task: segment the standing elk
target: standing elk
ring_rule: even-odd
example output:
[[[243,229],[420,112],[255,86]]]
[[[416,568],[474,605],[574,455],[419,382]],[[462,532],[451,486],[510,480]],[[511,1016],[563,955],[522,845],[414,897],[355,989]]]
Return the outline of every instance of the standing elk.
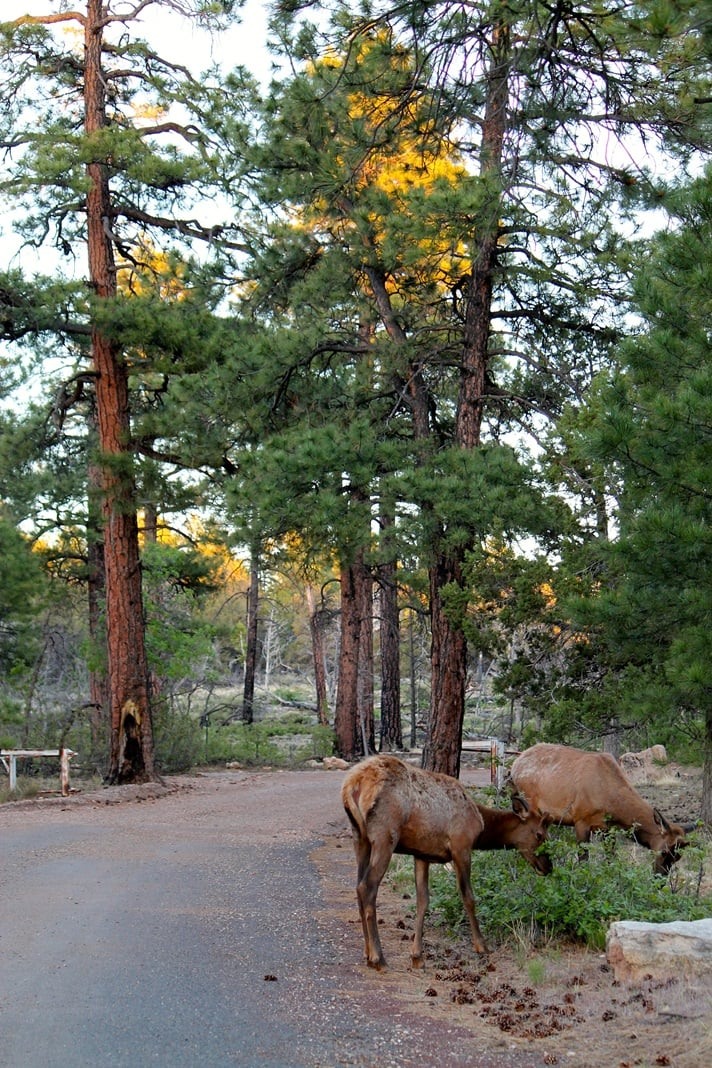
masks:
[[[394,852],[415,857],[416,921],[412,952],[413,966],[421,965],[424,920],[429,901],[429,864],[452,862],[471,931],[473,948],[480,954],[487,951],[479,928],[470,881],[471,849],[517,848],[536,869],[544,874],[550,870],[549,858],[535,855],[546,836],[546,822],[523,800],[515,800],[511,812],[480,807],[472,801],[459,781],[449,776],[418,769],[391,755],[374,755],[349,770],[342,785],[342,801],[352,829],[354,847],[358,865],[357,896],[368,965],[379,970],[385,963],[377,926],[376,901],[378,890]]]
[[[517,794],[544,814],[550,822],[574,827],[578,844],[588,843],[593,832],[612,825],[632,830],[635,840],[655,853],[654,869],[657,874],[665,875],[680,857],[680,850],[688,844],[684,835],[695,826],[668,822],[659,811],[642,798],[630,783],[611,754],[585,751],[556,744],[540,743],[523,752],[514,762],[510,772],[510,780]]]

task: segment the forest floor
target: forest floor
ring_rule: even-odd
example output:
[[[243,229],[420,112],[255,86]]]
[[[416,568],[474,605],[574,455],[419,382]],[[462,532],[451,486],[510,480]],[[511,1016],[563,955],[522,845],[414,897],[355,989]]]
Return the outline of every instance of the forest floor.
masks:
[[[484,960],[472,954],[464,937],[459,940],[431,923],[426,926],[426,957],[423,969],[411,969],[412,916],[402,894],[384,879],[379,896],[379,917],[388,967],[380,973],[364,968],[357,984],[348,978],[363,946],[355,899],[355,866],[349,831],[342,813],[333,808],[334,819],[325,824],[322,841],[311,851],[311,860],[319,874],[322,891],[314,905],[315,917],[338,962],[347,954],[341,997],[365,1000],[362,1008],[381,1025],[397,1013],[401,1035],[404,1019],[432,1020],[432,1044],[450,1033],[452,1038],[437,1060],[430,1062],[424,1051],[423,1063],[500,1065],[565,1064],[587,1068],[669,1065],[675,1068],[701,1068],[712,1063],[712,983],[678,976],[664,982],[648,978],[636,983],[617,983],[602,953],[557,943],[534,947],[524,939],[495,950]],[[181,797],[185,796],[186,818],[190,818],[189,799],[208,789],[217,789],[223,772],[172,778],[166,785],[124,786],[78,793],[60,804],[83,805],[129,804],[170,795],[171,821],[180,824]],[[645,777],[654,781],[636,782],[638,790],[670,819],[693,822],[700,813],[701,772],[668,764]],[[260,778],[262,812],[268,822],[270,809],[264,794],[273,778],[275,790],[284,788],[284,774],[270,776],[262,769],[253,773]],[[336,799],[343,772],[323,772],[324,798]],[[466,767],[462,776],[464,783],[482,785],[487,775]],[[43,800],[17,802],[40,817]],[[705,872],[706,891],[712,886],[712,871]],[[294,815],[298,816],[298,789],[294,801]],[[481,1061],[471,1057],[480,1050]]]
[[[404,903],[394,892],[379,895],[379,913],[389,950],[389,963],[399,997],[434,1019],[443,1019],[469,1030],[484,1049],[522,1049],[542,1051],[544,1064],[585,1065],[589,1068],[668,1065],[678,1068],[701,1068],[712,1063],[712,985],[708,979],[686,979],[680,976],[663,981],[650,978],[631,984],[618,984],[602,953],[558,942],[536,948],[527,943],[496,948],[487,961],[479,963],[464,945],[455,945],[445,931],[426,927],[428,954],[426,969],[421,973],[410,968],[411,921],[404,923]],[[670,819],[694,822],[700,810],[701,771],[670,765],[652,772],[656,782],[639,783],[636,789]],[[344,922],[353,922],[352,903],[347,896],[344,902]],[[712,891],[712,869],[705,876],[706,892]],[[394,941],[394,932],[401,928],[401,941]],[[329,897],[337,892],[334,884]]]
[[[712,1064],[712,985],[708,979],[672,978],[664,982],[650,978],[631,984],[617,982],[602,953],[556,942],[535,949],[527,942],[498,948],[480,962],[465,942],[454,943],[450,933],[426,924],[426,962],[422,970],[411,969],[410,953],[413,925],[406,902],[385,881],[379,894],[379,917],[388,964],[387,978],[379,980],[417,1012],[468,1030],[483,1050],[539,1050],[544,1064],[584,1065],[588,1068],[625,1068],[669,1065],[675,1068],[700,1068]],[[638,791],[671,820],[693,823],[699,816],[701,797],[701,771],[670,764],[632,772]],[[327,896],[342,922],[360,927],[354,908],[353,885],[344,894],[342,873],[333,867],[334,843],[329,842],[316,854]],[[350,836],[346,830],[341,843],[349,867],[353,865]],[[463,769],[464,782],[482,783],[482,774]],[[703,891],[712,893],[712,868],[705,872]]]

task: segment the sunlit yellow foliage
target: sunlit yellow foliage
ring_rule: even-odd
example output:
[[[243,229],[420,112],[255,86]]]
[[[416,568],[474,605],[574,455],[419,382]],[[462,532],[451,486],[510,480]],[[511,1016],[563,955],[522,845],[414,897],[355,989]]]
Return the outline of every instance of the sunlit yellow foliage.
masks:
[[[151,242],[144,238],[130,253],[119,260],[119,290],[125,295],[132,294],[140,296],[155,294],[164,300],[177,301],[185,298],[185,265],[171,256],[153,246]]]
[[[428,198],[448,185],[454,190],[469,177],[464,165],[442,138],[427,135],[434,130],[434,123],[427,113],[431,103],[414,92],[398,100],[397,118],[394,114],[394,98],[388,94],[353,92],[348,95],[348,115],[355,132],[353,141],[339,131],[336,135],[336,163],[343,172],[345,195],[339,206],[342,213],[340,224],[333,218],[333,204],[324,198],[316,208],[332,231],[366,230],[369,243],[382,251],[389,246],[384,262],[390,264],[396,248],[403,250],[403,262],[411,279],[432,282],[437,275],[449,288],[469,270],[466,243],[443,226],[442,209],[436,209],[431,215],[431,225],[422,222],[428,218]],[[369,52],[384,41],[377,35],[369,40],[362,40],[356,58],[359,65],[367,62]],[[407,71],[413,63],[409,54],[404,50],[390,56],[394,72]],[[330,53],[320,60],[318,66],[330,69],[343,68],[344,59]],[[404,222],[417,213],[420,221],[417,238]],[[395,262],[392,269],[393,289],[399,264]],[[359,153],[359,146],[370,146]]]
[[[553,608],[557,601],[555,593],[550,583],[544,581],[538,588],[546,604],[546,608]]]
[[[292,577],[299,582],[316,583],[323,581],[324,577],[338,573],[337,554],[327,549],[315,554],[301,536],[296,531],[281,537],[279,543],[269,543],[264,546],[266,554],[274,558],[279,557],[281,561],[279,570],[292,582]]]
[[[192,549],[211,561],[215,568],[216,585],[227,587],[231,584],[246,584],[249,580],[249,570],[243,560],[232,552],[229,547],[217,539],[197,516],[190,516],[183,520],[183,530],[179,531],[163,522],[159,517],[156,528],[156,540],[162,545],[178,548],[189,544]],[[139,511],[138,518],[139,530],[144,532],[146,524],[146,513]],[[145,542],[145,534],[141,540]]]
[[[144,119],[154,122],[158,119],[163,118],[166,114],[165,108],[146,102],[146,103],[134,106],[133,111],[134,118],[138,120]]]

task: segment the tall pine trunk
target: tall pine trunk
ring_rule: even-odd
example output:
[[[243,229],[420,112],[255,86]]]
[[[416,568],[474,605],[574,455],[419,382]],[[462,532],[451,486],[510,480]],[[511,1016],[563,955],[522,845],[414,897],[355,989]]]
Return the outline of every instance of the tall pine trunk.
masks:
[[[148,781],[155,777],[149,678],[145,646],[141,572],[130,434],[128,372],[117,346],[94,325],[90,342],[96,381],[97,430],[100,455],[106,589],[106,620],[111,739],[108,777],[110,782]],[[112,217],[108,169],[99,147],[101,131],[106,127],[106,82],[102,72],[103,0],[88,0],[85,28],[84,77],[85,132],[89,141],[97,144],[97,157],[87,165],[87,236],[90,281],[97,298],[111,300],[117,296],[116,270],[110,233]]]
[[[338,754],[346,760],[354,760],[374,751],[373,694],[372,681],[372,645],[370,656],[367,630],[372,624],[370,607],[371,599],[371,574],[364,562],[364,554],[361,548],[356,553],[352,562],[342,565],[340,582],[341,596],[341,619],[338,681],[334,725]]]
[[[246,652],[242,710],[242,721],[247,724],[252,724],[254,720],[254,695],[257,664],[259,587],[258,549],[253,548],[250,559],[250,582],[247,599],[246,638]]]
[[[381,658],[380,751],[403,749],[403,740],[400,701],[400,633],[398,609],[397,563],[394,558],[379,565],[380,648]],[[395,524],[392,506],[384,505],[381,514],[381,537],[382,551],[389,555],[390,534]]]
[[[708,705],[705,720],[705,732],[703,742],[703,783],[702,790],[701,819],[708,827],[712,827],[712,706]]]
[[[101,466],[90,460],[87,472],[88,497],[87,510],[87,576],[88,622],[91,647],[91,655],[89,669],[91,763],[97,770],[105,769],[110,702],[107,668],[107,638],[105,621],[106,609],[106,580],[102,515],[103,483]],[[97,437],[95,397],[88,418],[88,434],[91,453],[95,453]]]
[[[313,587],[307,582],[305,593],[309,616],[309,622],[315,682],[316,702],[318,722],[324,726],[328,726],[329,715],[324,645],[322,626],[322,613],[316,606],[316,601]]]
[[[375,752],[374,689],[373,611],[373,584],[371,572],[364,562],[362,553],[359,562],[359,582],[358,586],[360,627],[357,706],[362,748],[364,756]]]
[[[459,393],[456,418],[455,443],[463,449],[474,449],[480,446],[484,399],[486,394],[494,278],[496,269],[501,197],[501,167],[507,119],[509,56],[509,31],[502,26],[495,30],[492,43],[492,58],[485,85],[486,101],[480,156],[480,178],[487,193],[478,217],[477,232],[473,239],[473,264],[465,295],[465,319]],[[441,594],[445,585],[462,583],[463,551],[438,554],[430,570],[430,591],[432,642],[431,665],[431,703],[428,732],[422,762],[425,768],[455,776],[459,775],[467,672],[467,644],[460,627],[451,621],[444,607]]]

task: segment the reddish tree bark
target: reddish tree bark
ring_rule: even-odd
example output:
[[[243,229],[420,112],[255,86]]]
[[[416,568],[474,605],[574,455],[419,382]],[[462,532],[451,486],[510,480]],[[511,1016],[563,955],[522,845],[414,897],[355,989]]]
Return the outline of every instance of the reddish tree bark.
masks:
[[[92,330],[92,355],[96,380],[96,416],[99,441],[106,587],[106,619],[111,736],[108,779],[112,782],[143,781],[155,778],[149,679],[145,648],[141,572],[130,437],[128,373],[117,347],[94,326]],[[86,205],[89,275],[96,297],[110,300],[117,295],[116,272],[110,230],[112,215],[108,168],[98,149],[98,158],[86,165],[89,182]],[[90,142],[107,126],[105,89],[106,81],[102,72],[103,22],[103,0],[87,0],[84,49],[85,132]]]
[[[375,750],[374,737],[372,687],[367,678],[372,669],[372,652],[369,658],[366,628],[371,626],[371,616],[365,605],[370,602],[371,576],[363,561],[363,550],[359,550],[352,563],[343,566],[341,572],[341,620],[338,682],[334,724],[338,754],[347,760],[355,760]]]
[[[430,570],[431,662],[431,697],[428,730],[423,751],[422,767],[456,777],[459,775],[467,666],[467,648],[463,631],[451,623],[442,603],[442,589],[449,583],[460,582],[461,576],[458,560],[441,557]]]
[[[493,35],[491,64],[485,84],[486,100],[480,156],[480,176],[492,188],[489,203],[479,214],[472,269],[465,295],[465,318],[455,438],[460,448],[473,449],[480,445],[484,402],[487,386],[493,290],[499,234],[501,169],[507,117],[510,43],[507,27],[499,27]],[[439,554],[430,570],[432,645],[431,703],[428,733],[423,754],[423,767],[455,776],[459,775],[467,668],[467,645],[459,625],[451,621],[442,605],[441,592],[446,583],[461,584],[462,553]]]

